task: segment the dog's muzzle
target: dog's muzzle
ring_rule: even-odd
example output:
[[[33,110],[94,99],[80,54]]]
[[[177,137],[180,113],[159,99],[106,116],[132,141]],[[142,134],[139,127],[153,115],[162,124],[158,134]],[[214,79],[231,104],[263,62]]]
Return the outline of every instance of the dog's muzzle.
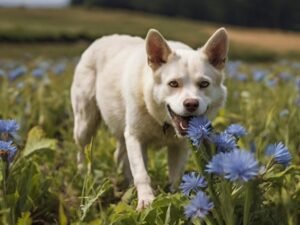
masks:
[[[167,109],[171,119],[172,124],[175,129],[177,134],[181,136],[185,136],[187,135],[187,131],[189,126],[189,122],[191,119],[191,118],[195,117],[195,115],[189,116],[182,116],[177,114],[173,111],[169,105],[167,105]],[[209,105],[208,105],[205,111],[202,115],[205,115],[207,112],[209,108]],[[163,126],[163,128],[164,132],[170,125],[167,123],[165,123],[164,125],[165,127],[165,124],[169,125],[164,128]]]

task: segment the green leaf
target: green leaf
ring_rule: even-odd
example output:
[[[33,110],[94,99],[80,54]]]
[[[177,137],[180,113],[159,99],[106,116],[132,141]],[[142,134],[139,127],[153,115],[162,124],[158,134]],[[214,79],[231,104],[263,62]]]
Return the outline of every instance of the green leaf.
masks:
[[[137,222],[137,218],[138,214],[134,209],[125,203],[123,202],[121,202],[115,206],[113,210],[113,213],[110,218],[110,224],[119,225],[131,225],[138,224]],[[138,223],[141,224],[143,223]]]
[[[291,166],[287,167],[284,171],[277,173],[274,175],[275,174],[268,175],[268,173],[265,177],[266,180],[278,179],[282,179],[281,178],[289,173],[295,172],[296,174],[295,170],[296,171],[298,170],[298,174],[300,170],[299,169],[300,168],[294,165]]]
[[[57,141],[54,139],[45,138],[45,134],[43,130],[39,127],[38,126],[33,128],[29,131],[29,132],[26,145],[25,148],[22,153],[24,157],[26,157],[41,150],[55,150],[57,146]]]
[[[32,224],[32,220],[30,216],[30,212],[24,212],[26,213],[22,213],[22,215],[18,220],[17,225],[30,225]]]
[[[87,225],[100,225],[105,224],[105,222],[104,224],[102,219],[96,219],[92,221],[89,221]],[[78,225],[82,225],[82,223],[78,223]]]
[[[3,179],[3,172],[1,171],[4,171],[4,167],[5,165],[4,161],[0,159],[0,183],[2,183]]]
[[[62,202],[62,200],[60,200],[59,211],[59,224],[62,225],[67,225],[68,223],[67,216],[65,214],[64,208]]]
[[[9,206],[13,206],[16,205],[16,204],[18,201],[20,197],[19,193],[16,191],[15,192],[11,194],[7,194],[6,197],[6,201]]]
[[[162,197],[164,198],[156,198],[152,204],[153,209],[154,208],[157,208],[168,207],[169,203],[170,203],[170,199],[166,197]]]
[[[273,124],[274,119],[275,109],[273,106],[273,109],[272,107],[267,115],[265,124],[265,128],[269,127],[272,122]]]
[[[85,157],[87,162],[88,174],[92,174],[94,172],[93,167],[93,138],[90,143],[85,147],[84,151]]]
[[[111,185],[109,180],[106,180],[98,190],[95,195],[86,196],[82,196],[87,200],[81,208],[82,212],[81,220],[84,220],[90,208],[109,188],[110,190]]]
[[[87,145],[86,146],[84,150],[85,157],[88,163],[92,163],[93,157],[92,159],[93,155],[92,157],[93,140],[91,140],[91,142]]]
[[[156,224],[156,219],[158,216],[158,212],[157,212],[158,210],[157,209],[152,207],[150,207],[146,208],[146,209],[142,211],[142,214],[140,218],[140,222],[141,224],[144,220],[147,224]]]
[[[122,197],[122,201],[128,203],[128,204],[133,201],[133,200],[136,196],[136,190],[134,186],[132,187],[131,187],[124,193]]]
[[[171,204],[169,203],[166,214],[165,219],[165,223],[163,224],[167,225],[170,224],[171,218],[170,219],[171,211]]]
[[[117,214],[121,214],[125,212],[127,213],[134,212],[135,212],[134,209],[127,204],[122,202],[119,203],[119,205],[118,203],[114,209],[114,212]]]
[[[227,122],[226,118],[222,116],[219,116],[215,118],[213,122],[213,125],[216,126],[227,124]]]

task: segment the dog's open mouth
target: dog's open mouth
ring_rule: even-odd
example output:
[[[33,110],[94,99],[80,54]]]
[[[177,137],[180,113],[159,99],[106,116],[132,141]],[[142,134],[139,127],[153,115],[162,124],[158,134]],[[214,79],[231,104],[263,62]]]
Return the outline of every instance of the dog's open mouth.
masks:
[[[188,124],[189,126],[189,120],[193,117],[191,116],[182,116],[178,115],[172,111],[171,107],[168,105],[167,104],[167,108],[170,116],[172,120],[173,125],[179,135],[184,136],[187,134]]]

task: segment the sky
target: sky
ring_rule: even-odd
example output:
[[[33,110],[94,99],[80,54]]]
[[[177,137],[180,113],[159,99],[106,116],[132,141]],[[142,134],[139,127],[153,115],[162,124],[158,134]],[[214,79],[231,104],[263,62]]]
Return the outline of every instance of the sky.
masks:
[[[4,6],[7,7],[17,7],[21,6],[26,7],[63,7],[68,5],[70,1],[71,0],[0,0],[0,7]]]

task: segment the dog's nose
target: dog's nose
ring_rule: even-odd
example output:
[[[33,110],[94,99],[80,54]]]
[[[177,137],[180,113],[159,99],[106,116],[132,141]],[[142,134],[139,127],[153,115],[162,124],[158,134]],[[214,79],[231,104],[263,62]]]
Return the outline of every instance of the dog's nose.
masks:
[[[192,112],[196,111],[199,105],[199,101],[196,99],[189,98],[189,99],[184,100],[183,104],[187,111]]]

